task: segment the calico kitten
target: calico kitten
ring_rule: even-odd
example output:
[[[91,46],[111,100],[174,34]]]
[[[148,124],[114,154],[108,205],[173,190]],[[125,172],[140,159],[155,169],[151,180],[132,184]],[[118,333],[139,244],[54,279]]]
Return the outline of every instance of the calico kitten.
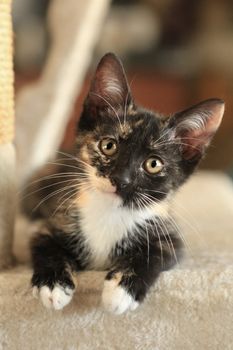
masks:
[[[42,177],[37,174],[37,180],[33,181],[28,191],[32,200],[24,200],[24,211],[34,220],[40,220],[41,226],[40,231],[32,240],[31,247],[33,270],[32,285],[46,307],[60,310],[71,301],[75,288],[73,273],[90,269],[107,271],[103,289],[102,300],[106,309],[117,314],[130,310],[134,310],[145,297],[149,289],[163,271],[171,268],[181,258],[182,246],[176,226],[169,213],[169,203],[172,195],[192,173],[201,159],[209,143],[220,124],[224,110],[224,102],[219,99],[210,99],[169,117],[165,117],[137,106],[134,102],[120,61],[113,53],[104,55],[98,66],[87,97],[79,123],[75,146],[70,154],[61,154],[46,170],[48,175]]]

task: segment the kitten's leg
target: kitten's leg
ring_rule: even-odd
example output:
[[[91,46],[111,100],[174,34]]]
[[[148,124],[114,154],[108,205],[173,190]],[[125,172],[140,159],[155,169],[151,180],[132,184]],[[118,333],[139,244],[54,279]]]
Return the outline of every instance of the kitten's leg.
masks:
[[[175,264],[180,255],[181,244],[179,239],[174,236],[170,235],[171,238],[164,236],[160,238],[160,242],[156,240],[150,240],[149,247],[146,240],[128,251],[126,255],[122,255],[118,260],[114,269],[107,274],[104,284],[102,299],[103,305],[105,309],[116,314],[120,314],[128,310],[134,310],[145,297],[149,289],[158,277],[161,272],[170,268]],[[176,252],[176,256],[175,258],[173,248],[171,248],[171,241]],[[163,254],[161,254],[161,245],[163,245]]]
[[[39,297],[45,307],[57,310],[61,309],[71,301],[75,289],[75,285],[72,277],[70,260],[64,248],[59,244],[59,240],[55,239],[52,235],[46,234],[40,234],[34,238],[31,244],[33,270],[34,270],[32,279],[33,295]]]

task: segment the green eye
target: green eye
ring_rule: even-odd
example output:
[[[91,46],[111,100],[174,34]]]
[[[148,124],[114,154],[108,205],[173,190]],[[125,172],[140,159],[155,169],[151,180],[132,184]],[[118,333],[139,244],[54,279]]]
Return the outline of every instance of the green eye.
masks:
[[[149,157],[144,163],[144,169],[150,174],[156,174],[160,172],[163,168],[163,164],[161,160],[159,158],[153,157]]]
[[[108,138],[104,139],[100,142],[100,149],[104,155],[111,156],[113,156],[117,151],[117,143],[114,139]]]

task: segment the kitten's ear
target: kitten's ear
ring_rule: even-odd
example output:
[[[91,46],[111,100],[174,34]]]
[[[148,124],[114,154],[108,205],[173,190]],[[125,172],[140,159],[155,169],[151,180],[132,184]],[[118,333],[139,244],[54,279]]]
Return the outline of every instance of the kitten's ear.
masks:
[[[178,113],[172,116],[169,122],[169,125],[172,130],[172,138],[180,141],[184,159],[189,160],[199,158],[203,155],[205,149],[209,144],[211,140],[218,128],[221,122],[223,116],[224,110],[224,101],[220,99],[209,99],[198,104],[184,111]]]
[[[98,65],[93,79],[91,85],[85,104],[86,107],[91,107],[91,110],[103,110],[108,108],[110,110],[113,108],[117,110],[121,109],[124,110],[132,101],[131,95],[124,69],[120,60],[113,53],[109,53],[103,56]]]

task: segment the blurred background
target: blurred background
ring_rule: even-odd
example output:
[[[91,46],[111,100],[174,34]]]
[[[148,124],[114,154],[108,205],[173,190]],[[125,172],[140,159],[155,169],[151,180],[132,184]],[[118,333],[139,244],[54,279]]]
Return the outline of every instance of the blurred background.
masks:
[[[165,114],[169,114],[185,108],[206,98],[217,97],[224,99],[226,103],[226,110],[223,122],[206,157],[201,166],[205,168],[225,171],[233,176],[233,118],[232,114],[233,104],[233,0],[112,0],[110,8],[103,24],[101,34],[96,45],[92,65],[86,77],[81,93],[78,94],[73,112],[70,117],[65,138],[62,147],[69,148],[73,141],[76,120],[78,119],[93,69],[103,54],[112,50],[123,60],[134,96],[137,103]],[[39,79],[49,51],[51,40],[47,24],[47,12],[50,4],[49,0],[13,0],[13,11],[15,38],[15,51],[16,91],[18,92],[25,86]]]

